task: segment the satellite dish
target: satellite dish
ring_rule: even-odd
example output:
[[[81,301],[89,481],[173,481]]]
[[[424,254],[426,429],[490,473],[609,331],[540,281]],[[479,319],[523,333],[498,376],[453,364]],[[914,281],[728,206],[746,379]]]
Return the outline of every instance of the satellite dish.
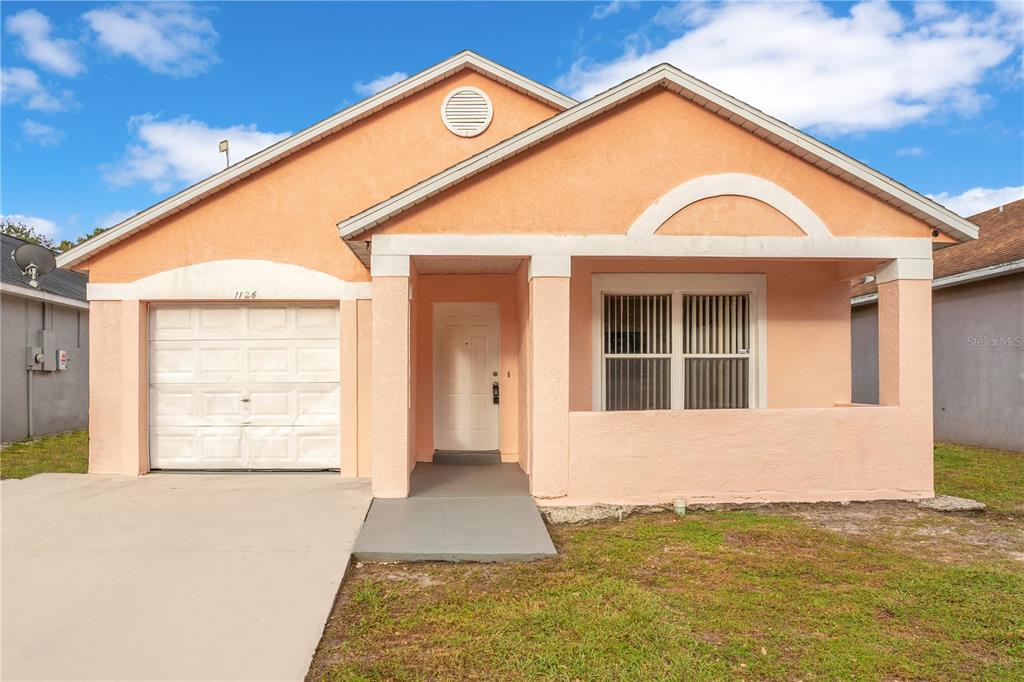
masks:
[[[17,265],[22,274],[30,278],[29,285],[38,289],[37,277],[45,275],[56,268],[56,261],[54,255],[48,248],[35,244],[28,243],[18,246],[10,255]]]

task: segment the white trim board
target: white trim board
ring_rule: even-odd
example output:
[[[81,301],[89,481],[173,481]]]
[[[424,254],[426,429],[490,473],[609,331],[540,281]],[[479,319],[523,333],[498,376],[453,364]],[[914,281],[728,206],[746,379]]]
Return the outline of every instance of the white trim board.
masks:
[[[1017,273],[1024,272],[1024,258],[1005,263],[941,277],[933,280],[932,285],[933,289],[945,288]],[[876,302],[878,298],[878,293],[871,293],[851,298],[851,306],[855,307]]]
[[[471,51],[463,51],[444,61],[402,81],[261,151],[137,214],[58,256],[58,267],[71,266],[167,216],[177,212],[323,138],[464,69],[468,68],[556,108],[563,110],[576,104],[574,100],[491,61]]]
[[[89,300],[199,301],[286,300],[297,301],[310,300],[330,301],[366,299],[372,298],[372,284],[368,282],[351,282],[339,279],[325,273],[295,265],[262,260],[235,259],[199,263],[154,274],[129,283],[88,283],[87,290]]]
[[[733,122],[765,140],[915,217],[961,240],[977,238],[978,230],[974,224],[933,201],[814,138],[667,64],[662,64],[576,105],[423,181],[380,203],[338,223],[339,233],[344,239],[351,239],[451,187],[655,87],[664,87]]]
[[[383,234],[374,237],[373,252],[375,258],[387,256],[617,256],[680,257],[861,259],[932,258],[932,241],[927,238],[851,237],[827,238],[776,236],[754,237],[705,236],[642,236],[620,235],[559,236],[531,234],[479,235],[424,234]]]
[[[0,283],[0,293],[44,302],[59,305],[88,310],[89,306],[88,302],[75,299],[35,289],[4,283]]]

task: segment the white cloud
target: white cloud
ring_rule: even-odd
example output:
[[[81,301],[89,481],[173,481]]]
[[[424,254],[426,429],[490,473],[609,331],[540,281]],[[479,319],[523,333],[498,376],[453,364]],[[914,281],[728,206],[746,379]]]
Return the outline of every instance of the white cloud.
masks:
[[[612,1],[595,6],[591,16],[591,19],[600,20],[616,14],[622,10],[625,6],[634,6],[638,3],[625,0],[610,0]]]
[[[407,78],[408,74],[401,71],[396,71],[387,75],[383,75],[366,82],[358,81],[353,84],[353,90],[358,94],[364,97],[369,97]]]
[[[1013,202],[1024,198],[1024,185],[995,188],[975,187],[959,194],[953,195],[945,192],[927,196],[962,216],[972,216],[983,211]]]
[[[64,76],[74,77],[84,70],[84,66],[76,55],[76,45],[68,40],[51,37],[52,27],[48,17],[34,9],[28,9],[9,16],[6,20],[6,29],[9,34],[16,36],[19,40],[19,50],[26,58],[44,68]]]
[[[211,22],[196,6],[182,3],[152,4],[122,4],[121,5],[88,11],[81,16],[96,34],[99,45],[115,55],[131,57],[153,72],[178,77],[194,76],[204,72],[217,60],[215,45],[219,37]]]
[[[68,108],[73,102],[72,94],[67,89],[55,95],[40,82],[38,75],[32,70],[22,67],[0,68],[0,98],[3,104],[21,104],[25,109],[47,112],[53,112]]]
[[[225,168],[224,155],[218,151],[218,142],[225,139],[230,141],[231,158],[235,163],[287,136],[289,132],[262,132],[252,124],[218,128],[183,116],[172,120],[163,121],[151,113],[131,118],[129,124],[137,137],[128,147],[122,160],[103,166],[103,176],[111,184],[123,187],[147,182],[155,192],[164,192],[176,186],[191,184]]]
[[[922,147],[916,146],[906,146],[908,147],[903,147],[896,150],[896,154],[900,156],[919,157],[924,155],[925,151]]]
[[[25,119],[22,123],[22,129],[25,139],[35,144],[45,147],[55,146],[60,143],[64,136],[63,132],[52,126],[38,122],[32,119]]]
[[[106,228],[111,227],[120,223],[138,212],[134,210],[114,210],[98,216],[95,221],[95,227]]]
[[[619,57],[604,63],[581,60],[559,79],[558,85],[577,98],[591,96],[665,61],[791,124],[839,133],[894,128],[947,109],[971,114],[985,102],[977,88],[988,70],[1004,62],[1021,42],[1021,35],[998,16],[967,5],[962,12],[927,10],[909,19],[884,2],[863,2],[852,7],[848,14],[834,14],[820,2],[802,3],[727,3],[723,5],[683,4],[658,13],[654,21],[679,34],[660,48],[630,47]]]
[[[21,214],[5,214],[0,217],[0,221],[5,221],[9,220],[16,223],[21,223],[33,228],[39,233],[50,238],[56,238],[59,231],[57,224],[50,220],[40,217]]]

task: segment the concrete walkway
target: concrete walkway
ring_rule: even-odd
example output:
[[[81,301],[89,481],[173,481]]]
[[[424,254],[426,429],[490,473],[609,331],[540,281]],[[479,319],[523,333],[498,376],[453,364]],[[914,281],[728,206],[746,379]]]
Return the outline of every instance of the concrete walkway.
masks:
[[[528,488],[528,478],[516,464],[439,464],[419,463],[413,471],[410,497],[403,499],[375,499],[358,538],[353,554],[360,561],[527,561],[555,556],[556,552]]]
[[[153,474],[142,477],[48,474],[2,483],[2,639],[0,643],[1,679],[206,680],[300,680],[305,676],[346,567],[352,545],[370,501],[369,481],[343,479],[336,474]]]

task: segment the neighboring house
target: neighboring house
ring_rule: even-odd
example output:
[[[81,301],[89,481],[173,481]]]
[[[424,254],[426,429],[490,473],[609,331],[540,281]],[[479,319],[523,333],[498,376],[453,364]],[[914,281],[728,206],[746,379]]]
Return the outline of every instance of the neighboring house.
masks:
[[[825,500],[928,497],[933,494],[930,312],[932,245],[974,239],[974,224],[845,155],[666,64],[580,103],[470,52],[463,52],[230,167],[62,254],[58,263],[88,272],[92,339],[105,350],[92,357],[90,470],[134,475],[154,469],[339,469],[343,476],[370,476],[377,497],[406,497],[412,468],[439,450],[496,450],[528,472],[532,494],[547,504],[664,502],[680,495],[692,501]],[[877,269],[881,284],[882,406],[851,406],[849,279]]]
[[[9,442],[37,436],[83,428],[88,424],[89,306],[86,300],[86,277],[79,273],[58,269],[38,278],[38,288],[33,288],[11,257],[12,252],[26,241],[4,234],[0,238],[0,336],[2,342],[0,361],[0,442]],[[29,348],[46,349],[44,362],[29,370]],[[66,364],[60,370],[56,351],[65,351]]]
[[[977,240],[935,251],[932,312],[934,404],[934,433],[937,440],[1024,452],[1024,199],[972,216],[981,231]],[[879,402],[877,285],[857,280],[852,289],[853,400],[859,403]]]

